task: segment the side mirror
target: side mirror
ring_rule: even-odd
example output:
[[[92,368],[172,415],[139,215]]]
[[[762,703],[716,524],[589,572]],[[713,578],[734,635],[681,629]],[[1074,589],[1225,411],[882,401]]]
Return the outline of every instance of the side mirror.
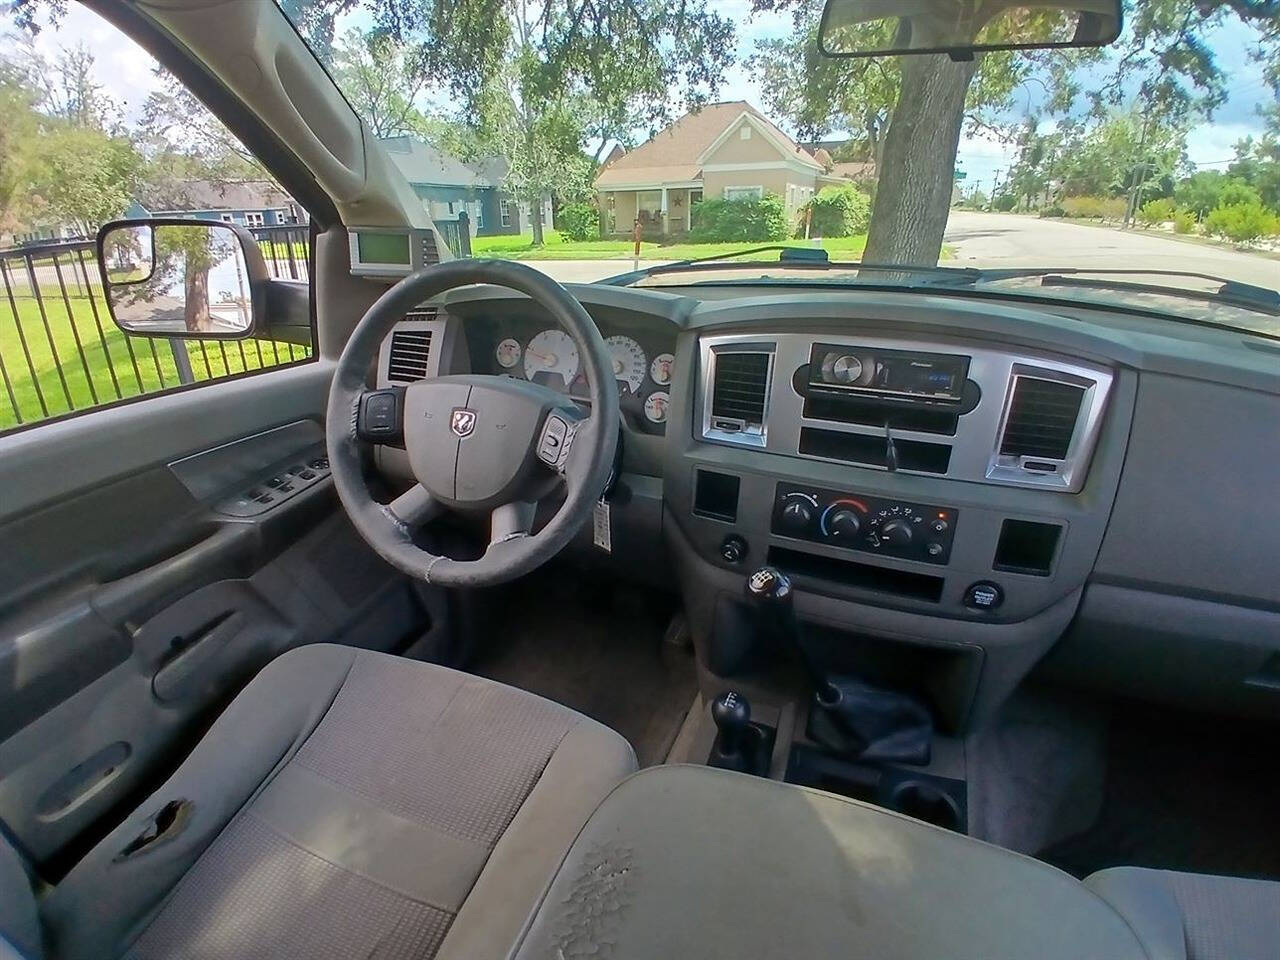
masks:
[[[266,263],[251,233],[233,224],[191,219],[158,219],[119,220],[105,224],[97,234],[97,253],[102,283],[111,317],[121,329],[131,334],[192,339],[245,339],[258,328],[268,276]]]

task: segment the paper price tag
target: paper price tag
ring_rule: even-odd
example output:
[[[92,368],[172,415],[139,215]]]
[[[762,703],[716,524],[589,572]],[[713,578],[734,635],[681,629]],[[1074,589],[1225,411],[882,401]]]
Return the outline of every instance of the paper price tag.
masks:
[[[597,501],[594,507],[593,516],[593,544],[607,553],[611,553],[612,549],[611,540],[611,529],[610,504],[605,501]]]

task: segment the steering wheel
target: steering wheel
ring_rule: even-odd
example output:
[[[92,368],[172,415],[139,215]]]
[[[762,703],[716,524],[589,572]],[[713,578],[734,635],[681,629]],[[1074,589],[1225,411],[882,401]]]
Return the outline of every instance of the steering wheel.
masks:
[[[609,479],[618,440],[619,408],[615,380],[604,340],[588,313],[567,290],[548,276],[517,262],[463,259],[432,265],[402,280],[380,297],[357,324],[338,360],[329,395],[325,432],[331,473],[341,501],[357,531],[381,557],[408,575],[445,586],[470,587],[500,583],[530,572],[559,552],[590,516]],[[589,386],[592,409],[589,417],[567,396],[542,385],[503,376],[471,374],[438,377],[409,384],[401,397],[389,391],[366,392],[366,375],[384,339],[403,316],[424,301],[461,286],[483,283],[503,286],[525,294],[568,332],[577,346]],[[376,392],[378,428],[401,436],[417,484],[385,506],[374,500],[364,482],[360,422]],[[414,529],[445,510],[491,515],[491,536],[484,554],[477,560],[457,560],[431,553],[414,543]],[[537,501],[564,487],[565,500],[552,519],[535,534],[531,532]]]

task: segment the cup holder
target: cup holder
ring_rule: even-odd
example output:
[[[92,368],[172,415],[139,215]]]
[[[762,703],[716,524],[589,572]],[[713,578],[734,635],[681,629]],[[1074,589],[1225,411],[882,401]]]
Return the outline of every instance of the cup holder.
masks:
[[[895,787],[890,796],[890,808],[919,820],[954,831],[964,832],[960,810],[955,799],[945,791],[929,783],[918,780],[907,780]]]

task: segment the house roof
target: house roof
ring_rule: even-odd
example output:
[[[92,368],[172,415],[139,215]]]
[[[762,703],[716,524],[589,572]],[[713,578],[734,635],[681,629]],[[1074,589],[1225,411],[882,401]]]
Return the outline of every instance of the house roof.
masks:
[[[474,169],[422,140],[407,136],[384,139],[380,141],[399,170],[411,184],[450,186],[465,188],[487,187],[493,184]]]
[[[876,173],[874,161],[848,161],[835,163],[828,172],[830,176],[854,180],[862,180],[874,178]]]
[[[745,114],[768,132],[782,148],[797,153],[801,162],[811,165],[816,163],[812,155],[802,149],[755,108],[745,100],[709,104],[680,118],[642,145],[612,161],[596,178],[596,187],[602,189],[638,184],[689,182],[701,178],[702,158],[732,127]]]
[[[225,182],[205,180],[189,180],[170,185],[166,190],[164,200],[147,205],[155,212],[203,210],[253,210],[279,208],[291,202],[291,197],[271,181],[255,181]]]

